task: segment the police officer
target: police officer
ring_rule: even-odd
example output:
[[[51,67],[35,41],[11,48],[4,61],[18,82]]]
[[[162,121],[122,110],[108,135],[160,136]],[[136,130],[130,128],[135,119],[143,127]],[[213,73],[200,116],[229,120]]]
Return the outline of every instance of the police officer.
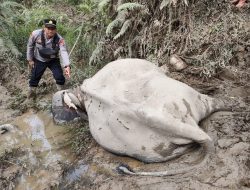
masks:
[[[56,80],[56,85],[58,90],[62,90],[65,82],[65,77],[64,77],[62,68],[58,54],[60,53],[62,60],[62,64],[67,78],[70,78],[70,67],[69,56],[66,47],[64,39],[57,33],[56,26],[57,22],[53,19],[44,19],[44,25],[43,29],[40,29],[33,31],[29,38],[27,46],[27,58],[29,65],[31,69],[31,76],[29,82],[29,89],[28,98],[36,98],[36,88],[41,78],[47,67],[52,71],[54,79]]]

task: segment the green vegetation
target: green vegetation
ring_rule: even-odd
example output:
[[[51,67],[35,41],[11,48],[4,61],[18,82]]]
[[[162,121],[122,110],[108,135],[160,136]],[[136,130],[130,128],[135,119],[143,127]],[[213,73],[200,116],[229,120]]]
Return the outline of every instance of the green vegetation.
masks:
[[[158,1],[152,0],[148,1],[144,0],[133,1],[87,0],[61,0],[57,1],[53,0],[48,1],[40,0],[32,1],[28,0],[20,1],[8,1],[0,0],[1,3],[0,8],[0,60],[10,63],[18,63],[21,68],[26,67],[25,55],[27,39],[31,32],[42,25],[41,20],[48,17],[55,17],[58,21],[58,31],[65,38],[70,54],[71,61],[73,66],[72,73],[72,84],[78,84],[85,78],[92,76],[97,70],[110,61],[118,58],[133,57],[144,58],[153,61],[157,60],[158,65],[166,64],[170,55],[177,54],[189,64],[202,68],[200,74],[207,77],[213,76],[223,67],[229,64],[232,58],[233,52],[233,47],[237,44],[243,45],[248,40],[249,28],[244,28],[247,24],[247,13],[243,11],[234,13],[230,4],[223,2],[211,1],[207,2],[206,0],[189,2],[186,0],[166,0]],[[216,17],[212,17],[211,12],[216,13]]]
[[[22,70],[26,69],[27,65],[26,60],[26,46],[28,38],[32,31],[42,27],[42,20],[46,18],[55,18],[58,22],[58,31],[65,39],[70,55],[71,62],[73,67],[72,71],[72,83],[80,83],[83,79],[91,76],[95,73],[97,68],[94,66],[90,66],[87,64],[97,43],[105,33],[105,26],[108,22],[108,17],[100,12],[96,14],[96,10],[98,9],[98,3],[90,0],[82,1],[44,1],[40,0],[34,1],[7,1],[1,0],[0,9],[0,61],[2,61],[6,64],[14,64]],[[74,6],[69,6],[69,4]]]
[[[21,54],[21,53],[17,47],[17,44],[15,44],[12,37],[15,37],[9,34],[13,33],[14,27],[15,29],[15,24],[18,20],[18,19],[24,8],[23,6],[15,2],[9,1],[5,1],[1,0],[0,3],[0,54],[0,61],[4,60],[7,64],[13,61],[16,61],[17,59]]]

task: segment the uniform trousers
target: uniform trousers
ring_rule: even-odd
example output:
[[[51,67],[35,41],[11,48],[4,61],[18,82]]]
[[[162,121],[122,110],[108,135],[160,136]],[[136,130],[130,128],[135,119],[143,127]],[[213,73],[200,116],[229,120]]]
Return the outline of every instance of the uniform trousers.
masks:
[[[34,67],[32,68],[31,75],[29,82],[29,86],[32,87],[37,87],[40,80],[46,69],[47,68],[48,68],[52,71],[54,79],[56,80],[56,84],[60,85],[64,85],[65,81],[65,77],[64,77],[62,68],[61,67],[59,58],[55,58],[57,59],[53,59],[47,62],[42,62],[38,60],[34,59]]]

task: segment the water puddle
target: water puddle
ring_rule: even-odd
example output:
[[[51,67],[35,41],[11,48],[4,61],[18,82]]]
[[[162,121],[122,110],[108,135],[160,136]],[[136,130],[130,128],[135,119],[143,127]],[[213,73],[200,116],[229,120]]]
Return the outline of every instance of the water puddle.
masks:
[[[75,181],[80,180],[80,179],[84,173],[85,174],[88,171],[89,167],[88,165],[84,164],[79,164],[78,166],[73,169],[68,171],[67,176],[66,174],[65,179],[67,182],[69,184]]]
[[[60,163],[70,163],[75,159],[68,145],[67,139],[69,138],[67,127],[61,126],[57,126],[53,121],[52,114],[44,112],[39,112],[35,114],[31,112],[29,112],[17,118],[13,123],[13,124],[18,126],[18,128],[23,134],[22,138],[18,139],[18,143],[25,151],[25,155],[21,156],[20,160],[25,164],[25,168],[22,173],[18,181],[18,183],[15,189],[18,190],[28,190],[45,189],[49,187],[53,187],[59,183],[63,169]],[[76,168],[72,174],[68,176],[68,180],[71,181],[77,179],[80,174],[86,170],[84,164],[78,168]]]
[[[90,155],[94,154],[97,159],[97,161],[86,163],[88,161],[77,159],[71,151],[69,144],[70,135],[68,126],[58,126],[53,121],[52,115],[47,112],[39,112],[37,113],[29,112],[17,118],[11,124],[18,126],[12,133],[6,133],[4,143],[7,144],[3,146],[11,150],[12,148],[19,147],[22,149],[22,154],[14,158],[15,160],[18,176],[14,182],[15,184],[15,190],[26,190],[65,189],[69,189],[76,183],[80,182],[88,186],[94,183],[95,180],[108,179],[115,174],[114,169],[117,167],[118,163],[126,163],[133,167],[138,167],[144,164],[131,158],[117,156],[107,152],[98,146],[93,148],[93,150],[89,152]],[[11,168],[7,168],[9,172],[11,177]],[[2,147],[1,140],[0,142],[0,148]]]

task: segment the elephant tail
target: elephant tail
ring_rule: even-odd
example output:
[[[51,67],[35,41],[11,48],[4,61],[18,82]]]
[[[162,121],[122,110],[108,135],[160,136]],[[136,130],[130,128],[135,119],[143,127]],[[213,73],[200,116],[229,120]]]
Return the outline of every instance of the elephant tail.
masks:
[[[135,171],[128,166],[123,164],[122,164],[117,167],[117,171],[122,174],[132,175],[141,176],[155,176],[159,177],[168,176],[174,175],[187,173],[190,172],[195,172],[193,171],[203,167],[207,164],[208,160],[208,159],[214,152],[214,145],[212,141],[210,140],[207,141],[201,144],[202,150],[202,155],[198,160],[198,164],[192,166],[186,167],[182,169],[175,169],[163,171],[147,172]]]

